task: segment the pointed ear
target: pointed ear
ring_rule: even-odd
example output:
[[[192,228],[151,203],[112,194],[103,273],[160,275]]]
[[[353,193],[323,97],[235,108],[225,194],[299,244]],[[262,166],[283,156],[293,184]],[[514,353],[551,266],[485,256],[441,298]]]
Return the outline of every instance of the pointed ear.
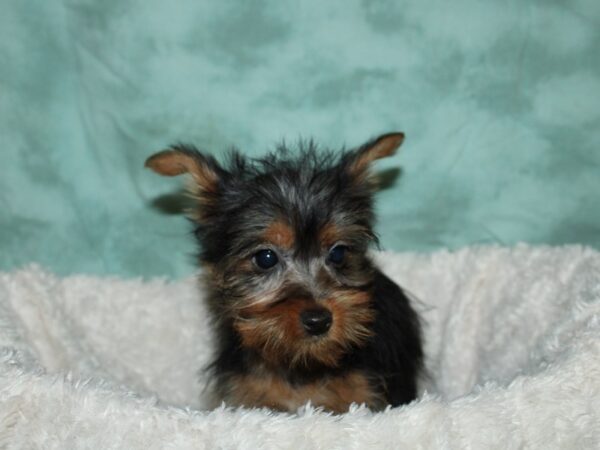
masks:
[[[192,191],[199,191],[199,193],[216,193],[220,177],[221,168],[214,158],[202,155],[198,150],[191,146],[177,145],[153,155],[146,160],[145,166],[162,175],[169,176],[175,176],[187,173],[191,174],[194,184]]]
[[[348,167],[348,172],[353,176],[361,178],[368,174],[368,170],[372,162],[376,160],[394,155],[397,149],[404,140],[404,133],[398,132],[383,134],[374,140],[369,142],[361,147],[353,153],[350,159]]]

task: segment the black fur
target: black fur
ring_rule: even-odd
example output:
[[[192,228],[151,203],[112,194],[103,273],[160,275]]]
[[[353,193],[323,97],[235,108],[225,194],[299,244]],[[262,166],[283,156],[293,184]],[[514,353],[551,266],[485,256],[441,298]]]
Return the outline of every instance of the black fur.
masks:
[[[305,240],[305,244],[299,247],[304,250],[309,249],[318,226],[338,211],[354,216],[352,220],[370,230],[374,218],[372,209],[371,190],[369,185],[352,186],[345,169],[350,161],[349,155],[326,151],[319,151],[313,142],[301,143],[297,155],[292,155],[285,146],[280,146],[276,152],[256,160],[249,160],[236,151],[231,153],[225,170],[218,165],[219,180],[218,199],[212,206],[201,205],[209,220],[198,225],[195,233],[201,244],[201,258],[202,262],[217,263],[225,256],[239,254],[245,250],[236,238],[253,229],[260,230],[264,223],[280,213],[290,218],[294,223],[294,227]],[[190,154],[200,155],[195,147],[181,145],[176,147]],[[376,238],[373,232],[369,237],[374,242]]]
[[[419,319],[401,288],[378,270],[374,280],[374,287],[373,306],[377,313],[376,320],[373,326],[374,335],[365,347],[357,349],[355,364],[379,378],[379,389],[383,390],[390,405],[397,406],[411,401],[417,397],[417,378],[422,368],[423,353],[422,349]]]

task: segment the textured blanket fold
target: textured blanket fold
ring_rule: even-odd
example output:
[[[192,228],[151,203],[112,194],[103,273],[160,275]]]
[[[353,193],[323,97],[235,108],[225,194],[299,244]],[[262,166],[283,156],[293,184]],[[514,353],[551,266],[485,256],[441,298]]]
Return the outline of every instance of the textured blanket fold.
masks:
[[[600,252],[580,247],[519,247],[509,249],[496,247],[468,248],[452,253],[442,251],[427,255],[382,253],[375,255],[386,273],[412,293],[424,321],[428,375],[423,381],[424,394],[416,403],[375,414],[358,405],[345,415],[333,416],[307,406],[294,415],[255,410],[226,408],[206,409],[211,401],[204,368],[210,360],[212,344],[200,286],[192,279],[177,281],[105,278],[86,276],[56,277],[35,266],[0,275],[0,448],[245,448],[249,449],[450,448],[597,448],[600,444]]]

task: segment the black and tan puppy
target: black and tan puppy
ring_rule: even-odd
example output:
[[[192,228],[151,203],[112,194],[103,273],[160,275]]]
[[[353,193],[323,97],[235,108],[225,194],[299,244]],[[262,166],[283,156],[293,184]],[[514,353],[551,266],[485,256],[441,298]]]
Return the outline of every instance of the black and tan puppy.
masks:
[[[335,153],[318,151],[313,144],[304,145],[293,155],[283,147],[262,159],[250,160],[234,152],[227,166],[190,146],[175,146],[149,158],[145,164],[159,174],[170,176],[190,173],[196,205],[192,214],[200,244],[205,284],[218,338],[217,355],[213,365],[219,395],[229,404],[293,411],[307,402],[334,412],[345,412],[351,403],[363,403],[376,410],[409,402],[416,398],[416,384],[423,358],[418,318],[401,288],[375,267],[367,252],[375,240],[372,196],[377,186],[369,171],[372,161],[394,154],[404,137],[401,132],[382,136],[355,150]]]

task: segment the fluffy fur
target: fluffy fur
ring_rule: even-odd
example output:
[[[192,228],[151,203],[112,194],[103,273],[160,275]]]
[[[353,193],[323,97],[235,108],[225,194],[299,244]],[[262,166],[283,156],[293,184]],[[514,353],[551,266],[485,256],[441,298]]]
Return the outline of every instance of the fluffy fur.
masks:
[[[198,382],[197,368],[210,362],[212,345],[208,314],[200,301],[196,278],[174,282],[85,276],[57,277],[35,266],[0,275],[0,448],[85,449],[114,448],[141,449],[168,448],[315,449],[376,448],[597,449],[600,437],[600,252],[578,247],[521,247],[513,248],[469,248],[453,253],[442,251],[429,255],[385,254],[376,257],[388,276],[424,301],[419,310],[423,318],[427,370],[431,374],[426,395],[408,406],[375,413],[354,406],[349,413],[335,416],[307,407],[292,415],[257,409],[205,409],[211,401],[204,387],[207,374]]]
[[[364,403],[374,410],[404,404],[415,399],[422,360],[419,320],[403,291],[374,265],[366,250],[376,241],[374,230],[373,197],[376,183],[369,169],[373,161],[394,154],[403,139],[403,133],[389,133],[354,150],[339,152],[321,151],[310,141],[293,154],[284,146],[261,159],[249,159],[236,152],[225,166],[191,146],[179,145],[150,157],[146,165],[160,174],[170,176],[188,173],[192,176],[191,190],[196,202],[192,215],[197,225],[196,234],[201,245],[200,261],[206,270],[204,279],[217,335],[217,357],[212,365],[220,398],[232,405],[257,406],[293,411],[308,401],[332,411],[345,412],[352,403]],[[274,263],[263,268],[261,255]]]

